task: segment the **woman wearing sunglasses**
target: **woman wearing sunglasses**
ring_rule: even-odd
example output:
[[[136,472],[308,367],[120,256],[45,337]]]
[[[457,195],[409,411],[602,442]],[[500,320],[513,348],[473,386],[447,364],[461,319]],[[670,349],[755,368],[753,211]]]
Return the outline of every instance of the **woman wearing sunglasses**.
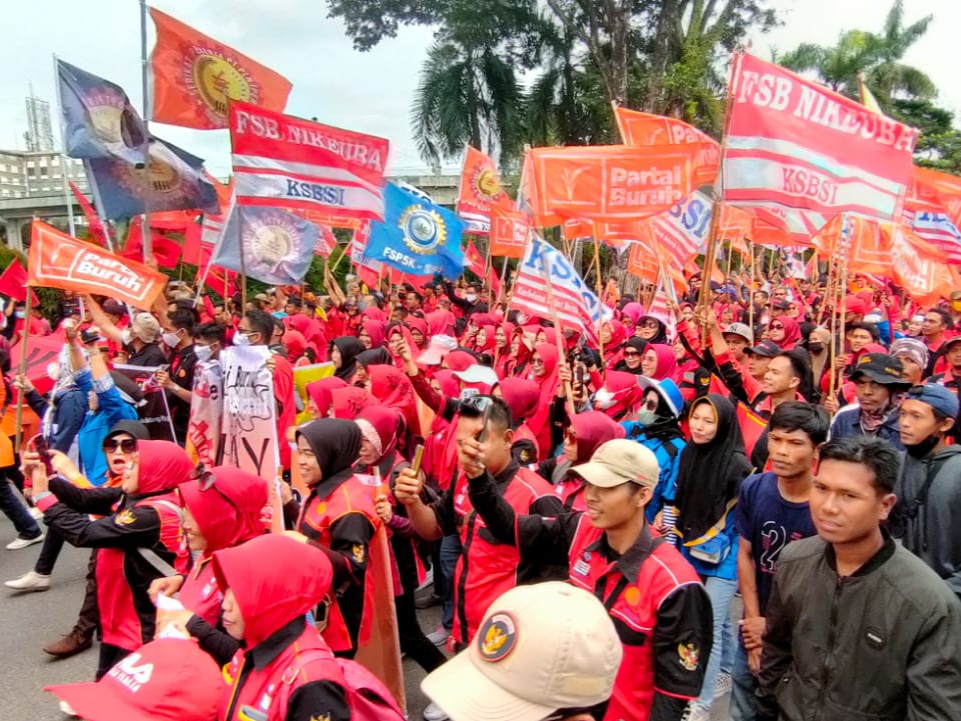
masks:
[[[96,564],[96,584],[102,639],[97,675],[98,679],[118,661],[154,637],[155,617],[147,589],[155,579],[168,574],[170,566],[182,571],[186,568],[187,554],[182,548],[182,530],[175,488],[189,479],[193,466],[184,450],[170,441],[136,441],[135,449],[128,454],[123,449],[132,447],[130,440],[113,436],[104,442],[129,457],[120,487],[104,488],[78,488],[71,482],[74,478],[49,477],[37,452],[23,453],[24,473],[33,478],[34,496],[48,526],[55,529],[73,546],[98,549]],[[63,460],[62,454],[55,454],[55,459]],[[55,460],[55,467],[65,468]],[[111,467],[118,467],[111,459]]]
[[[774,342],[784,351],[790,350],[796,347],[802,341],[802,336],[799,324],[795,319],[787,316],[782,316],[772,319],[768,327],[768,335],[770,340]]]

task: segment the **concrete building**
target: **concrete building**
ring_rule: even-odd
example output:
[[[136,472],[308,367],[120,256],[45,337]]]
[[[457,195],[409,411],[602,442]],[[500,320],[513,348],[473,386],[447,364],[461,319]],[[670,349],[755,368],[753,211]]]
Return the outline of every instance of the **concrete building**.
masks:
[[[81,160],[62,157],[58,152],[46,151],[35,152],[12,150],[0,150],[0,198],[33,198],[45,196],[63,195],[63,180],[65,172],[68,180],[72,181],[86,193],[87,183]]]

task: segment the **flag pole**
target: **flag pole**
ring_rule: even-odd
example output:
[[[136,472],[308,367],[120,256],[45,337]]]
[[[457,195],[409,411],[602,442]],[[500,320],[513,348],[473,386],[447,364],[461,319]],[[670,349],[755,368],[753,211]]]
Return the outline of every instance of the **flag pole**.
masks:
[[[21,446],[23,422],[22,424],[23,406],[23,402],[26,391],[22,386],[18,393],[17,403],[15,413],[16,430],[14,447],[16,453],[20,454]],[[30,316],[28,312],[24,319],[24,327],[23,336],[21,339],[21,349],[18,376],[25,379],[27,356],[27,349],[30,325]],[[26,289],[26,306],[30,306],[32,288],[28,281]]]
[[[90,168],[88,160],[83,160],[85,170],[94,200],[95,210],[104,232],[104,237],[107,249],[112,253],[116,252],[107,219],[104,217],[103,204],[97,183],[94,175]]]
[[[755,309],[754,296],[754,245],[753,241],[748,241],[749,261],[749,281],[748,290],[749,294],[748,301],[748,309],[749,326],[751,330],[753,341],[754,327],[754,313]]]
[[[64,147],[61,142],[60,162],[62,174],[64,197],[68,215],[68,227],[70,236],[76,237],[76,232],[73,208],[73,202],[70,195],[69,182],[67,176],[68,165]],[[56,53],[52,53],[54,69],[54,75],[57,103],[57,110],[61,128],[61,139],[64,131],[62,127],[63,119],[62,104],[59,75],[58,60]]]
[[[150,232],[149,209],[149,203],[152,193],[149,165],[150,142],[149,123],[151,112],[149,97],[149,61],[147,53],[147,7],[146,0],[140,0],[140,22],[142,77],[143,111],[143,124],[144,130],[143,147],[144,211],[142,219],[142,238],[144,262],[149,264],[153,258],[152,241]]]
[[[600,243],[595,233],[594,240],[594,256],[596,276],[597,297],[599,302],[603,304],[603,290],[601,274],[600,257]],[[598,347],[600,356],[602,376],[606,368],[605,355],[603,344],[598,336]],[[600,334],[600,328],[597,333]]]

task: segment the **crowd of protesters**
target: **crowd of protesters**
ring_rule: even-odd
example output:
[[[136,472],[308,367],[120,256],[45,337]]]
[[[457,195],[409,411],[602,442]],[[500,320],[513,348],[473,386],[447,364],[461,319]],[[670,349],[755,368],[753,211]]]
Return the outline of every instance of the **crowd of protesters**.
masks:
[[[17,595],[49,589],[63,543],[93,550],[75,626],[42,650],[61,659],[100,645],[94,683],[53,688],[67,711],[88,719],[285,720],[402,719],[404,711],[383,680],[356,659],[379,622],[377,563],[388,563],[399,649],[427,671],[425,720],[532,719],[695,721],[720,710],[734,719],[961,719],[961,464],[958,389],[961,378],[961,290],[934,307],[919,305],[903,290],[875,278],[817,279],[792,279],[772,271],[711,281],[692,275],[687,292],[661,312],[648,287],[632,295],[611,282],[604,297],[613,315],[599,327],[596,342],[510,307],[508,297],[467,281],[368,288],[352,277],[323,296],[292,286],[221,303],[174,283],[154,313],[133,312],[114,300],[66,295],[54,318],[14,301],[7,305],[0,351],[5,413],[0,438],[0,507],[17,529],[10,551],[41,546],[33,570],[4,584]],[[269,494],[265,480],[230,466],[195,467],[185,450],[197,367],[214,363],[228,345],[265,346],[271,351],[285,532],[265,534],[262,514]],[[16,369],[9,350],[25,333],[63,338],[47,394]],[[156,440],[141,415],[144,391],[114,366],[145,366],[166,395],[175,440]],[[430,568],[441,627],[421,629],[415,593]],[[38,435],[15,449],[17,395],[39,419]],[[295,391],[295,369],[330,362],[333,374]],[[310,493],[290,488],[291,465]],[[385,531],[387,559],[375,540]]]

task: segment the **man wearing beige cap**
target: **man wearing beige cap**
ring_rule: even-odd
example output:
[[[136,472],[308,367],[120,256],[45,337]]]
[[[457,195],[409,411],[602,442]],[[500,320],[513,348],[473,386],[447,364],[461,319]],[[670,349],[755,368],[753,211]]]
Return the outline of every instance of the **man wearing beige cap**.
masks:
[[[548,563],[568,563],[570,583],[591,592],[601,600],[615,624],[624,654],[604,721],[680,721],[689,701],[698,698],[712,644],[712,612],[709,598],[695,571],[673,546],[664,542],[645,522],[645,508],[659,479],[659,466],[651,450],[635,442],[621,438],[601,444],[589,462],[572,467],[571,471],[584,479],[588,511],[564,514],[551,518],[534,515],[519,515],[502,498],[484,468],[486,445],[466,438],[459,449],[460,463],[469,479],[469,498],[494,538],[502,543],[519,546]]]
[[[541,721],[548,718],[569,721],[592,721],[595,713],[602,712],[611,694],[623,653],[616,629],[603,604],[589,592],[566,583],[554,581],[515,588],[504,593],[491,604],[475,637],[465,650],[427,676],[422,683],[423,691],[455,721]]]

